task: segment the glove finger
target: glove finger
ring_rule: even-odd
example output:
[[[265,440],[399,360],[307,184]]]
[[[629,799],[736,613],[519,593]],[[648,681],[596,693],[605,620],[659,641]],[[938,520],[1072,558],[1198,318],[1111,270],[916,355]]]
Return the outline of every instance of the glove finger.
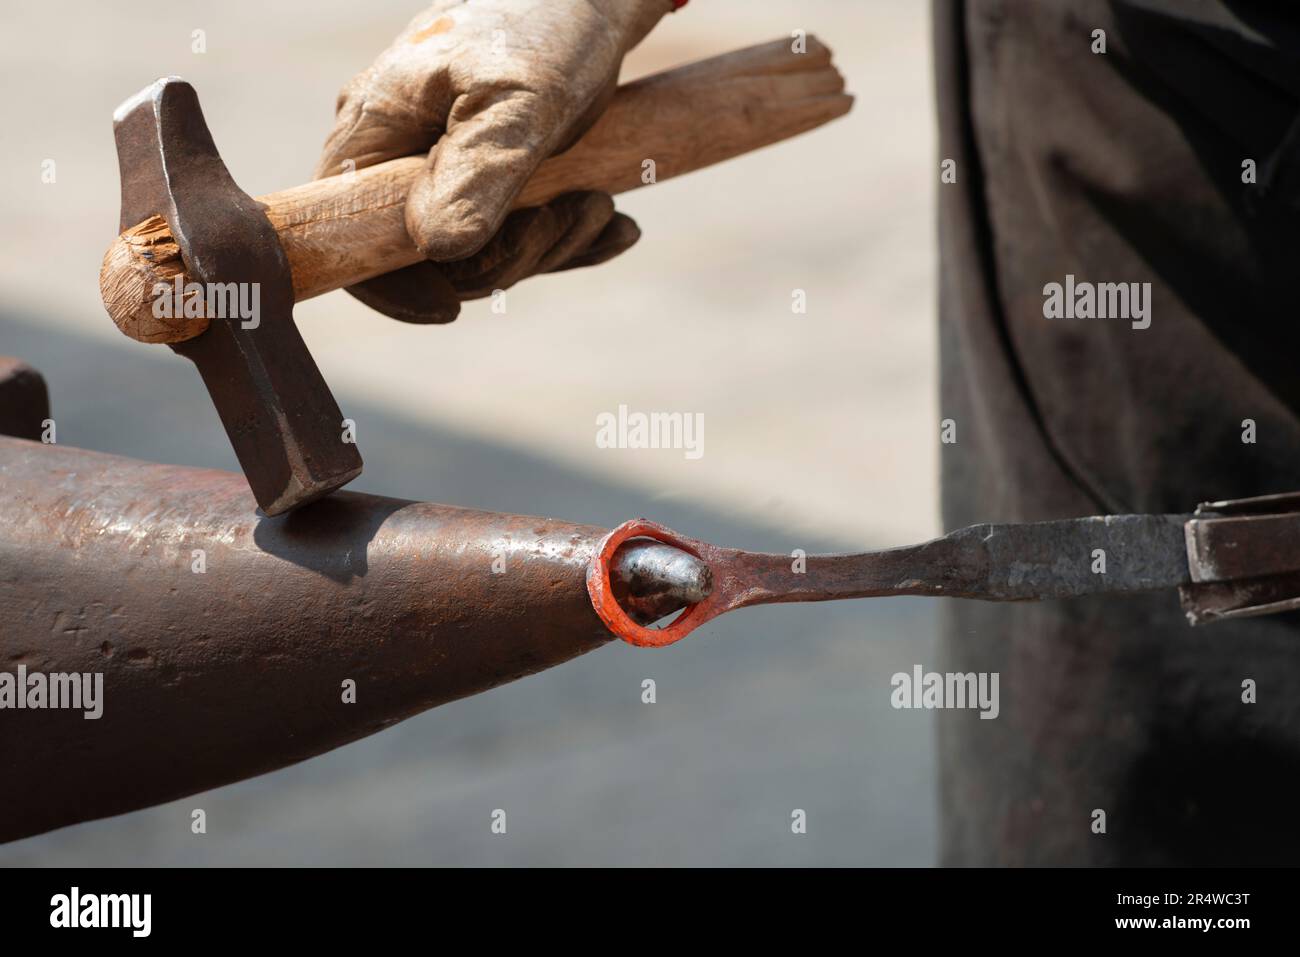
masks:
[[[564,131],[563,107],[554,99],[517,86],[485,83],[458,97],[450,113],[447,132],[430,152],[426,170],[415,180],[406,200],[406,227],[412,239],[425,256],[440,263],[464,259],[479,251],[501,228],[513,200]]]
[[[347,288],[349,293],[368,306],[398,321],[423,324],[446,323],[458,317],[460,300],[488,297],[495,290],[508,288],[529,275],[600,263],[626,250],[639,239],[640,231],[632,219],[614,212],[612,198],[605,193],[567,193],[543,207],[517,211],[508,218],[500,233],[477,256],[456,263],[440,264],[425,261]]]
[[[552,155],[559,155],[573,147],[604,113],[616,95],[618,86],[618,75],[614,74],[575,122],[565,138],[559,142]]]
[[[508,288],[527,276],[550,270],[588,248],[614,216],[613,200],[607,193],[581,192],[562,195],[544,206],[516,211],[508,217],[501,230],[479,253],[467,260],[442,265],[446,276],[463,299],[477,298],[491,294],[492,290]]]
[[[460,298],[450,282],[445,278],[436,264],[425,261],[371,279],[348,287],[347,291],[361,302],[391,318],[404,322],[418,324],[444,324],[453,321],[460,312]]]
[[[314,172],[314,178],[335,175],[349,169],[358,169],[396,158],[424,153],[437,138],[438,131],[419,121],[407,110],[390,108],[383,97],[365,89],[365,83],[354,83],[342,93],[334,127],[328,135]]]
[[[616,215],[612,195],[600,192],[570,193],[559,197],[550,204],[561,226],[567,221],[567,225],[544,250],[532,265],[527,275],[552,271],[575,256],[590,248]]]
[[[625,252],[639,240],[641,233],[638,225],[632,218],[621,213],[616,213],[592,243],[584,250],[548,270],[554,272],[597,265],[613,258]]]

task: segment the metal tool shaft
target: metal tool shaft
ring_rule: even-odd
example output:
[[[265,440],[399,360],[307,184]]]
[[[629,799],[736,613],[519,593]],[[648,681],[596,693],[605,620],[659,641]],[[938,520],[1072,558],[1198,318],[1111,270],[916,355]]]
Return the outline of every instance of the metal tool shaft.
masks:
[[[1117,515],[1023,524],[983,524],[964,528],[923,544],[850,555],[810,556],[803,576],[789,575],[790,559],[779,555],[779,562],[768,562],[763,581],[765,594],[744,603],[807,601],[892,595],[926,595],[997,601],[1058,599],[1105,592],[1134,592],[1176,587],[1190,582],[1184,540],[1184,524],[1191,515]]]
[[[972,526],[922,544],[857,554],[797,557],[729,549],[687,538],[645,519],[625,523],[604,539],[587,580],[594,607],[613,632],[634,645],[656,647],[673,643],[704,622],[733,609],[761,604],[909,595],[1004,601],[1056,599],[1105,592],[1136,592],[1190,584],[1184,527],[1191,515],[1117,515],[1023,524],[988,524]],[[606,584],[617,555],[628,543],[648,539],[670,544],[701,559],[708,567],[713,583],[709,594],[664,628],[650,629],[629,616],[615,589]]]

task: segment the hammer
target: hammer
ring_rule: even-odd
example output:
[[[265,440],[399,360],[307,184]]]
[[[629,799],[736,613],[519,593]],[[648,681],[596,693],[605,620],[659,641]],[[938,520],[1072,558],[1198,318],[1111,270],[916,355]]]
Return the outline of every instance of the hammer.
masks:
[[[107,250],[99,278],[104,306],[123,334],[145,343],[165,343],[197,365],[260,509],[268,516],[280,515],[329,493],[361,474],[362,461],[354,443],[344,440],[341,412],[292,320],[293,303],[419,262],[423,258],[406,233],[403,201],[427,157],[414,155],[297,186],[253,200],[237,187],[216,150],[193,88],[178,77],[165,77],[124,102],[113,115],[122,191],[120,233]],[[543,162],[514,203],[514,209],[538,205],[570,191],[589,190],[618,193],[701,168],[810,130],[845,114],[853,103],[826,47],[809,36],[804,52],[794,52],[786,39],[757,45],[621,85],[606,112],[572,148]]]

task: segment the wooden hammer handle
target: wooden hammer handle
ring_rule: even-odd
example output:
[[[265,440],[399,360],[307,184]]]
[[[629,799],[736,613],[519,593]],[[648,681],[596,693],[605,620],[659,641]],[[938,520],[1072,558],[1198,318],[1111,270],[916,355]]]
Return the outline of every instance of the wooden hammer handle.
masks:
[[[564,193],[583,189],[619,193],[698,169],[810,130],[846,113],[852,102],[826,48],[809,36],[805,53],[794,53],[788,39],[758,45],[661,73],[621,86],[604,114],[573,148],[544,162],[522,190],[513,208],[537,206]],[[299,301],[410,265],[422,258],[405,231],[405,197],[415,177],[427,166],[425,156],[398,159],[259,197],[286,253],[292,272],[295,298]],[[100,278],[101,292],[110,316],[127,336],[144,342],[178,342],[200,334],[207,326],[207,317],[155,318],[152,293],[156,282],[171,284],[185,266],[167,225],[160,217],[152,217],[119,235],[106,254]]]

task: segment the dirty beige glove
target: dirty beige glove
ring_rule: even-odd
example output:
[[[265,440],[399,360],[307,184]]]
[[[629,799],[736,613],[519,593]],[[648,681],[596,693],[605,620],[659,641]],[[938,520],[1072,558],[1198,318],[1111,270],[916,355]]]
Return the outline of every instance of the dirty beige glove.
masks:
[[[532,274],[599,263],[629,248],[640,235],[633,220],[614,212],[612,199],[604,193],[569,193],[540,208],[507,213],[516,194],[543,160],[573,143],[603,111],[614,91],[622,58],[674,6],[672,0],[441,0],[417,17],[373,65],[352,79],[339,96],[336,124],[328,138],[315,175],[319,177],[396,158],[429,151],[427,167],[411,189],[406,204],[406,226],[414,242],[431,260],[350,288],[359,299],[396,319],[443,323],[455,317],[461,300],[487,295]]]

